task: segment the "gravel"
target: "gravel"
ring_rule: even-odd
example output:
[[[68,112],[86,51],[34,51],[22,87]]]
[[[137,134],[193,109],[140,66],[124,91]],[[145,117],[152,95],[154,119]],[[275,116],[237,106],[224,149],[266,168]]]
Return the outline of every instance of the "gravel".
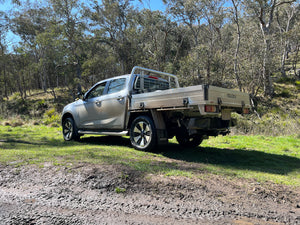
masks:
[[[203,178],[170,177],[154,174],[143,174],[124,166],[80,164],[66,167],[52,165],[47,163],[42,168],[34,165],[18,167],[6,166],[0,166],[0,225],[13,224],[142,224],[300,224],[300,190],[297,188],[269,183],[262,184],[252,181],[241,179],[230,179],[215,175],[208,175]]]

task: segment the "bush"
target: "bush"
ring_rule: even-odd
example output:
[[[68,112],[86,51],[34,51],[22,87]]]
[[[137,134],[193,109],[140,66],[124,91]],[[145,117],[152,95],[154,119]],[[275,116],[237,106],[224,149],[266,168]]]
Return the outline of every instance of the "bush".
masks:
[[[57,114],[55,109],[53,108],[52,108],[48,110],[44,113],[43,119],[43,123],[46,125],[58,126],[60,122],[60,116]]]
[[[297,90],[300,90],[300,81],[295,81],[295,83]]]
[[[291,95],[288,90],[283,90],[279,95],[278,93],[278,97],[288,98],[292,96]]]

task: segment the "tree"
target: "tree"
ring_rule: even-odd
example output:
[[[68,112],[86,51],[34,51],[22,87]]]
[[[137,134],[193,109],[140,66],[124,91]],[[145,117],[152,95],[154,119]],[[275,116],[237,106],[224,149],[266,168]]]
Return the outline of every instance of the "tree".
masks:
[[[240,91],[242,90],[242,86],[239,71],[239,65],[238,60],[240,47],[241,37],[241,32],[239,14],[239,2],[235,0],[231,0],[232,4],[233,4],[233,8],[232,12],[233,16],[233,20],[236,25],[236,30],[237,36],[236,47],[234,55],[234,72],[238,86]]]
[[[81,86],[82,62],[84,55],[84,32],[86,27],[84,22],[81,20],[82,14],[80,10],[79,1],[77,0],[51,0],[51,6],[56,15],[57,26],[61,26],[63,38],[61,39],[66,39],[65,46],[67,50],[65,53],[67,54],[67,64],[71,65],[72,63],[75,68],[76,72],[77,84],[77,91],[81,93]]]
[[[5,42],[5,36],[7,32],[8,28],[7,19],[6,15],[4,12],[0,12],[0,22],[1,20],[0,27],[0,83],[4,84],[0,86],[4,87],[4,90],[0,90],[0,102],[2,99],[1,95],[2,96],[6,96],[4,97],[8,98],[7,81],[7,71],[6,67],[7,61],[6,48],[7,44]],[[1,92],[3,91],[4,93]]]
[[[132,38],[137,35],[136,30],[135,14],[137,14],[136,10],[132,7],[129,0],[103,0],[101,6],[95,1],[91,7],[93,9],[87,8],[86,14],[90,14],[90,18],[93,22],[92,27],[92,31],[97,37],[99,42],[105,43],[111,47],[118,60],[121,67],[121,73],[128,73],[132,68],[135,63],[135,55],[137,48]]]
[[[290,44],[292,35],[290,35],[290,30],[292,30],[295,25],[295,19],[300,10],[299,5],[298,8],[296,4],[292,4],[290,5],[286,5],[282,7],[276,11],[276,20],[281,40],[282,49],[281,50],[281,73],[283,77],[286,77],[286,69],[285,67],[287,58],[290,51]]]
[[[247,8],[251,11],[253,15],[257,20],[259,24],[262,34],[262,40],[264,44],[262,74],[264,90],[264,95],[272,97],[274,93],[274,90],[271,78],[272,69],[271,66],[272,57],[271,46],[271,36],[273,32],[273,26],[275,10],[279,7],[286,4],[290,4],[296,1],[294,0],[289,1],[281,0],[283,1],[277,0],[256,0],[252,1],[246,0],[244,2]]]
[[[184,38],[182,34],[180,33],[176,23],[167,18],[162,12],[158,11],[143,10],[140,14],[139,18],[140,30],[140,35],[136,36],[139,37],[137,41],[142,48],[140,55],[142,59],[141,63],[147,67],[150,67],[158,70],[162,70],[166,71],[173,72],[178,62],[179,53],[183,44]]]

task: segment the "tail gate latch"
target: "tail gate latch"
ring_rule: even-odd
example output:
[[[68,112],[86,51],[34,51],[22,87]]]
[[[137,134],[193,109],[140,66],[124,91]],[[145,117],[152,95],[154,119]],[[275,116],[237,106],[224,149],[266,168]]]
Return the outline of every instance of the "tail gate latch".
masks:
[[[187,107],[189,103],[189,99],[187,98],[183,98],[183,104],[186,108]]]
[[[219,96],[218,101],[218,110],[220,113],[221,110],[222,100]]]

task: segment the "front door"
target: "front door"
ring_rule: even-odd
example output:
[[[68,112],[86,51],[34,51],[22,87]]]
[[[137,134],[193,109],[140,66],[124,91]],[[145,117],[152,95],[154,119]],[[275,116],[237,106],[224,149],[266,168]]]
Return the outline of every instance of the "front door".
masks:
[[[78,109],[80,121],[80,127],[87,129],[106,130],[123,130],[126,113],[127,99],[127,92],[125,88],[126,84],[126,78],[119,78],[107,82],[101,83],[97,85],[92,89],[88,92],[83,101],[83,105],[79,111]]]

